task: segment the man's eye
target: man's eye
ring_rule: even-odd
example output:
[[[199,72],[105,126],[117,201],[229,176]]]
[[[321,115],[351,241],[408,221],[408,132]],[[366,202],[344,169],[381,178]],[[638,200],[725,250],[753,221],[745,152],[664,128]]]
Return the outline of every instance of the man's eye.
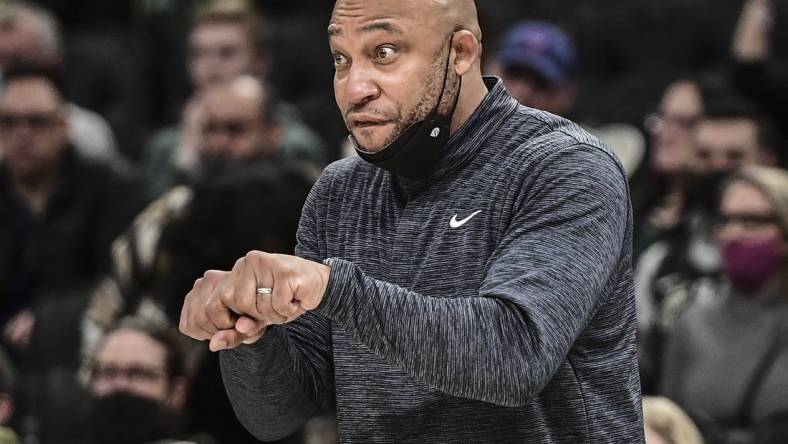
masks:
[[[376,49],[376,57],[378,60],[385,61],[391,59],[396,53],[395,49],[389,46],[382,46]]]
[[[347,58],[343,54],[339,53],[334,53],[333,57],[335,66],[342,66],[346,65],[348,61]]]

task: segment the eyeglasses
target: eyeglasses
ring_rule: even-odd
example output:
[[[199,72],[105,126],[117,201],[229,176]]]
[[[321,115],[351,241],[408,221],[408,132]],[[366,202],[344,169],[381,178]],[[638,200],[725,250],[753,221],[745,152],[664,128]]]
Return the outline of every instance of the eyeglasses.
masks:
[[[59,119],[58,113],[0,113],[0,131],[4,132],[8,132],[19,127],[24,126],[34,131],[40,131],[48,129],[55,125]]]
[[[238,137],[248,132],[251,127],[251,123],[243,120],[228,120],[224,121],[218,120],[209,120],[202,127],[203,134],[207,136],[224,135],[231,137]]]
[[[660,126],[668,124],[686,131],[693,129],[698,122],[700,118],[698,115],[688,115],[672,114],[661,111],[656,111],[646,116],[644,123],[646,129],[651,132],[657,131]]]
[[[722,229],[735,223],[740,224],[744,229],[753,230],[759,229],[769,225],[778,223],[777,217],[773,214],[742,213],[734,214],[727,214],[721,213],[717,215],[715,222],[716,229]]]
[[[140,365],[134,365],[127,367],[122,367],[110,364],[99,364],[93,369],[92,376],[94,381],[101,382],[112,381],[122,377],[134,383],[150,383],[158,381],[166,376],[166,370],[162,368],[149,367]]]

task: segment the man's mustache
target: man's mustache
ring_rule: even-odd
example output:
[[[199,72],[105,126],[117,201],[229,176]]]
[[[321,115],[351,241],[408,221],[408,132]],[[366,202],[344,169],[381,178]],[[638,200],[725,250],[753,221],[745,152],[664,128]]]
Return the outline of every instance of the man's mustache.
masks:
[[[345,121],[346,119],[347,121],[351,114],[360,113],[374,116],[379,117],[383,120],[394,120],[398,118],[398,114],[385,111],[373,108],[366,108],[366,106],[362,104],[349,107],[344,114]]]

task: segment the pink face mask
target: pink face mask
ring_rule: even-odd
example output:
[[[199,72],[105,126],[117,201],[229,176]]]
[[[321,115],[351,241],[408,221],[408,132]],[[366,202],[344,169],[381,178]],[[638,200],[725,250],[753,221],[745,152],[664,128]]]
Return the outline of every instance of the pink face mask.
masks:
[[[758,292],[780,269],[784,263],[785,256],[782,250],[783,239],[779,236],[756,241],[748,240],[744,241],[736,240],[726,242],[722,247],[722,258],[724,270],[735,288],[747,293]]]

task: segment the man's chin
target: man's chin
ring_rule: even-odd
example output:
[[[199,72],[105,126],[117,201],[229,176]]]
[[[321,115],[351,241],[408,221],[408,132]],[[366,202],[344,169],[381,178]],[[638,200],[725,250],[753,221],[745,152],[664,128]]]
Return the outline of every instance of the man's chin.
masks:
[[[357,144],[363,151],[373,153],[380,151],[390,144],[396,137],[389,131],[384,132],[379,129],[373,131],[365,129],[366,130],[354,131],[352,133]]]

